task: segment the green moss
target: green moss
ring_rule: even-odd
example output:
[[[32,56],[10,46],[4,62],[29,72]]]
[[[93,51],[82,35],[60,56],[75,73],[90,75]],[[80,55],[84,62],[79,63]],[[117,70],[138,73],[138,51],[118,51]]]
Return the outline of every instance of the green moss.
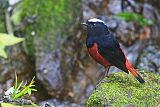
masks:
[[[5,24],[4,15],[1,11],[0,13],[0,33],[5,33]]]
[[[26,43],[27,49],[29,52],[30,53],[34,53],[35,51],[34,46],[36,42],[37,44],[37,40],[42,44],[39,44],[47,47],[45,48],[51,49],[49,48],[53,49],[54,43],[56,41],[54,41],[56,37],[63,36],[63,31],[64,33],[73,22],[74,24],[75,18],[75,13],[74,15],[77,6],[80,4],[80,0],[32,0],[34,1],[26,0],[22,0],[15,10],[18,10],[19,16],[15,18],[16,23],[18,23],[17,20],[21,21],[30,18],[28,17],[36,16],[36,22],[32,24],[27,25],[24,29],[23,32],[25,34],[26,38]],[[31,32],[35,32],[35,36],[33,36],[32,37]],[[52,47],[51,45],[52,43]]]
[[[0,0],[0,33],[6,33],[6,29],[5,26],[6,28],[5,23],[5,10],[7,6],[7,0]]]
[[[145,84],[140,84],[133,76],[122,72],[123,73],[113,73],[108,76],[110,77],[106,77],[104,80],[105,82],[100,83],[99,87],[95,90],[89,98],[87,102],[87,106],[90,107],[105,107],[106,105],[110,105],[113,107],[124,107],[129,105],[133,105],[137,107],[153,107],[157,106],[160,102],[160,76],[157,75],[150,72],[146,72],[142,74],[146,82]]]

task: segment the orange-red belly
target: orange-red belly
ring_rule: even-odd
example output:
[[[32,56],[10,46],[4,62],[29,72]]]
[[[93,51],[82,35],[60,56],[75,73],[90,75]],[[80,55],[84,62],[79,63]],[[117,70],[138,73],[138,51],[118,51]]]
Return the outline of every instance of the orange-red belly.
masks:
[[[108,61],[107,61],[99,54],[98,50],[98,46],[95,42],[91,48],[88,48],[88,51],[91,57],[97,62],[101,64],[105,67],[107,67],[111,65]]]

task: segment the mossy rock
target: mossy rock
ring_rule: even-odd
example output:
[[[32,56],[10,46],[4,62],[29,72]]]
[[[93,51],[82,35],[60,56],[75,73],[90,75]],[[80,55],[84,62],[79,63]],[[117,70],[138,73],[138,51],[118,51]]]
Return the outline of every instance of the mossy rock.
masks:
[[[0,33],[5,33],[6,32],[5,25],[5,21],[4,10],[1,6],[0,8]],[[0,6],[2,5],[4,4],[0,4]]]
[[[0,33],[4,33],[5,31],[5,25],[3,17],[1,15],[0,20]]]
[[[39,107],[39,106],[35,104],[30,100],[22,99],[23,98],[16,99],[12,99],[8,96],[0,96],[0,107]]]
[[[34,1],[26,0],[22,0],[16,7],[14,10],[12,17],[12,19],[13,23],[17,26],[27,22],[28,23],[23,25],[25,25],[25,27],[21,27],[21,32],[25,35],[25,39],[26,53],[30,55],[34,55],[36,50],[39,50],[39,47],[45,48],[48,50],[53,50],[55,47],[57,38],[62,38],[68,35],[68,30],[72,24],[74,24],[76,21],[76,16],[78,16],[80,15],[80,11],[76,8],[80,7],[80,0],[32,0]],[[36,48],[37,46],[38,48],[38,49]]]
[[[123,72],[113,73],[111,74],[102,81],[105,81],[100,83],[100,84],[93,93],[92,93],[87,102],[87,107],[129,107],[129,106],[136,107],[157,107],[158,104],[160,104],[160,76],[150,72],[146,71],[147,72],[140,73],[146,82],[143,84],[139,83],[130,73],[129,75]]]

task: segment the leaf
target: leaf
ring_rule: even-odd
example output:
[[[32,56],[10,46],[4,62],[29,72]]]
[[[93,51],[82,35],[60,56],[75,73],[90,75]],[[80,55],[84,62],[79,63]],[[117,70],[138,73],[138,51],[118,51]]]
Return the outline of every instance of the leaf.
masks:
[[[7,55],[4,49],[5,47],[4,46],[0,46],[0,56],[5,57],[3,58],[7,58]]]
[[[10,46],[18,43],[24,41],[24,38],[19,38],[12,35],[9,35],[4,33],[0,33],[0,46]]]
[[[15,71],[15,79],[14,90],[13,94],[15,97],[17,90],[18,84],[17,75]]]
[[[35,89],[31,89],[31,91],[38,91]]]
[[[21,42],[25,39],[23,38],[18,38],[12,35],[9,35],[4,33],[0,33],[0,56],[5,57],[3,58],[7,58],[7,55],[4,49],[5,49],[5,46],[8,46],[13,45],[17,43]]]
[[[18,91],[19,91],[23,84],[22,82],[21,82],[18,87],[17,90]]]
[[[32,105],[24,105],[24,104],[21,106],[11,104],[7,103],[0,103],[0,107],[41,107],[33,103],[30,104]]]
[[[23,106],[19,106],[7,103],[1,103],[1,107],[21,107]]]
[[[32,89],[31,91],[30,87],[27,91],[27,92],[30,97],[31,93]]]

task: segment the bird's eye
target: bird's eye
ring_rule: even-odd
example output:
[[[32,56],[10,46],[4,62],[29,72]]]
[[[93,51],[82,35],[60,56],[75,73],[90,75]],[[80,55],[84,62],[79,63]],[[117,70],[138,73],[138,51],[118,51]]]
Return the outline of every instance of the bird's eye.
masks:
[[[97,25],[95,24],[94,22],[93,26]]]

